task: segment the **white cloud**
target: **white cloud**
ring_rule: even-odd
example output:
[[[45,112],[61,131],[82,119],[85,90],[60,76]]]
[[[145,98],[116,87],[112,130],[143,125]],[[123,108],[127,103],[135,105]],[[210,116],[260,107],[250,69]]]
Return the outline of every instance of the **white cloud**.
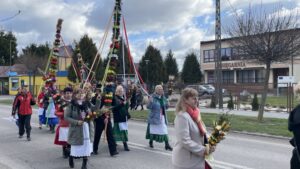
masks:
[[[131,51],[134,61],[138,62],[145,51],[150,42],[161,51],[164,57],[170,48],[173,51],[179,65],[181,68],[186,53],[192,49],[199,52],[200,41],[207,40],[212,40],[214,37],[214,17],[215,7],[214,0],[153,0],[149,1],[141,0],[122,0],[123,4],[122,9],[125,17]],[[19,10],[21,10],[21,14],[14,18],[4,22],[0,22],[0,28],[13,31],[17,36],[19,47],[24,47],[31,43],[45,43],[46,41],[52,43],[54,39],[56,22],[58,18],[64,19],[62,27],[62,33],[65,43],[69,44],[86,34],[92,37],[98,48],[105,31],[105,27],[111,14],[114,4],[114,0],[102,0],[101,3],[96,0],[53,0],[49,1],[41,0],[2,0],[0,8],[0,20],[13,15]],[[235,10],[237,10],[238,14],[243,14],[251,1],[251,5],[259,5],[262,1],[263,5],[267,5],[278,2],[278,0],[226,0],[222,1],[221,8],[229,18],[235,12],[229,5],[228,1],[230,1]],[[102,56],[106,56],[111,37],[111,27],[109,32]],[[288,0],[284,3],[298,3],[300,7],[300,0],[294,1]],[[202,18],[196,23],[195,18]],[[291,10],[289,7],[285,10]]]

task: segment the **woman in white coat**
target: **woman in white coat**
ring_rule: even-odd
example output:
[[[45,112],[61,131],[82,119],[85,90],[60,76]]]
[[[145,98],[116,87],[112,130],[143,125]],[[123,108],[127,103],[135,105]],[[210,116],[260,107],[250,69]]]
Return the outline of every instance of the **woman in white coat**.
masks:
[[[197,98],[198,94],[197,91],[191,88],[187,88],[182,91],[181,97],[178,102],[176,108],[175,129],[176,137],[176,141],[175,145],[173,149],[172,160],[172,164],[174,169],[205,169],[205,156],[213,151],[214,151],[214,147],[205,146],[206,130],[205,126],[201,118],[199,109],[197,108],[198,102]]]

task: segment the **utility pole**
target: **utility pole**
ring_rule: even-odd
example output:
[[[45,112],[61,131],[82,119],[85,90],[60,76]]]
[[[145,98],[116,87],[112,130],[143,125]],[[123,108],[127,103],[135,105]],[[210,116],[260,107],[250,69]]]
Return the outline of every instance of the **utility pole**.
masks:
[[[148,64],[149,60],[147,60],[149,59],[145,60],[147,68],[147,73],[146,71],[147,75],[147,88],[149,92],[149,85],[148,72]]]
[[[220,5],[220,0],[216,0],[216,8],[215,33],[215,58],[214,56],[215,64],[215,79],[216,89],[217,89],[215,93],[216,93],[216,103],[219,104],[219,109],[223,109],[223,97],[222,82],[223,78],[222,77],[222,67],[221,48],[221,24]]]

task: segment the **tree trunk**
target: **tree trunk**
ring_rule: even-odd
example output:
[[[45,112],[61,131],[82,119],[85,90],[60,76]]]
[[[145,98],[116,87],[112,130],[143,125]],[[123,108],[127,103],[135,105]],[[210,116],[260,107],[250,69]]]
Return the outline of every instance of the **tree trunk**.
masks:
[[[263,119],[264,108],[265,106],[266,100],[268,89],[269,82],[270,70],[270,64],[266,64],[266,72],[264,84],[264,91],[263,91],[260,105],[259,110],[258,116],[258,120],[260,123]]]

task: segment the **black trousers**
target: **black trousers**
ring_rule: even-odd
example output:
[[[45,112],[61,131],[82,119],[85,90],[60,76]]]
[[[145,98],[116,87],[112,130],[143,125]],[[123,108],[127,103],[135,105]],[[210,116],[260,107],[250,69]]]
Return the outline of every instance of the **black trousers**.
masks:
[[[299,169],[300,167],[300,163],[299,158],[297,152],[297,148],[294,148],[293,150],[292,157],[290,161],[290,163],[291,169]]]
[[[98,151],[99,142],[101,137],[102,132],[105,128],[104,118],[102,117],[98,117],[100,118],[95,119],[95,131],[93,147],[93,151],[96,152]],[[108,144],[110,154],[111,154],[116,151],[116,142],[113,136],[113,132],[112,125],[110,118],[109,118],[107,126],[106,136]]]
[[[30,123],[31,117],[31,115],[19,115],[19,135],[22,136],[23,136],[25,132],[25,128],[26,130],[27,137],[30,137],[31,127]]]

